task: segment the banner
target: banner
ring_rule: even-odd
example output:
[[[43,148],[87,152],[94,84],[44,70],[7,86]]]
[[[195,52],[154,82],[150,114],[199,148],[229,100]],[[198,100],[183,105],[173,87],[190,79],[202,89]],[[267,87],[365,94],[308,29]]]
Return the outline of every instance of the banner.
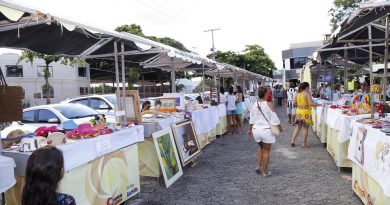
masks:
[[[380,185],[383,190],[385,196],[390,197],[390,137],[378,129],[375,129],[370,126],[366,125],[353,121],[351,124],[351,135],[350,144],[348,150],[348,158],[354,162],[358,166],[363,170]]]
[[[64,177],[61,181],[59,192],[71,195],[75,198],[77,204],[88,205],[110,205],[119,204],[127,200],[140,192],[140,182],[138,166],[138,153],[137,144],[134,144],[99,158],[89,163],[70,170],[65,173]],[[6,196],[7,204],[20,205],[21,203],[21,194],[24,182],[24,177],[17,177],[17,184],[11,190],[7,191]]]

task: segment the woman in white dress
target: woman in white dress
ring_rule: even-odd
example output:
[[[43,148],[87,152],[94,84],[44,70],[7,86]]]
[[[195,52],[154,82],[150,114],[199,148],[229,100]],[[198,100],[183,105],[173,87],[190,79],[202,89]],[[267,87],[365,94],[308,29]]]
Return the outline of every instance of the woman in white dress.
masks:
[[[259,146],[256,173],[263,176],[263,177],[267,177],[271,175],[271,172],[268,171],[268,165],[270,154],[271,145],[276,141],[274,136],[271,132],[269,124],[280,127],[279,128],[282,132],[282,128],[278,117],[273,106],[271,102],[267,102],[269,88],[264,86],[260,86],[258,90],[258,96],[259,98],[257,102],[255,102],[251,110],[248,131],[248,137],[253,137]]]

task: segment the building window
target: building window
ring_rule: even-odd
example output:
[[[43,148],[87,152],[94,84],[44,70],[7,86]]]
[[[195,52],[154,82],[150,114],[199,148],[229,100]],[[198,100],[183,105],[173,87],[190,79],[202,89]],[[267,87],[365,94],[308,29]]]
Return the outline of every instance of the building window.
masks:
[[[305,57],[296,57],[298,58],[294,58],[290,59],[290,68],[293,69],[299,69],[303,68],[303,67],[307,62],[307,58]]]
[[[46,66],[37,66],[38,72],[38,77],[44,77],[44,75],[43,71],[44,71]],[[52,77],[53,75],[53,67],[51,66],[49,66],[49,70],[50,74],[49,77]]]
[[[88,87],[80,87],[80,95],[88,95]]]
[[[6,76],[9,77],[23,77],[23,67],[20,65],[6,65]]]
[[[87,77],[87,72],[86,67],[78,67],[78,76],[81,77]]]

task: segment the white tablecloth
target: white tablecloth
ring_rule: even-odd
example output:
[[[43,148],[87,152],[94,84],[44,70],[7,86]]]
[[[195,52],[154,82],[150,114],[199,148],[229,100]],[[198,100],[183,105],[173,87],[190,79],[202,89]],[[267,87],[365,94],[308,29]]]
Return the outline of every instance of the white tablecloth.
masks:
[[[0,156],[0,193],[2,193],[9,189],[14,185],[15,185],[16,181],[14,173],[14,169],[16,166],[16,165],[13,159],[8,157],[2,156]]]
[[[217,106],[218,109],[218,113],[219,117],[225,117],[227,114],[226,109],[226,105],[225,104],[221,104]]]
[[[58,146],[58,148],[62,150],[64,157],[65,170],[67,171],[94,160],[100,157],[97,151],[97,142],[103,140],[110,140],[110,153],[120,149],[128,146],[135,143],[139,142],[144,141],[144,127],[140,125],[128,129],[124,129],[120,131],[112,133],[113,134],[104,135],[94,138],[79,140],[76,143]]]
[[[199,110],[193,111],[192,116],[192,120],[195,130],[198,135],[202,135],[207,133],[214,129],[217,125],[219,121],[219,115],[217,106],[211,106],[211,107],[201,110]]]
[[[355,121],[352,121],[351,126],[351,138],[348,150],[348,158],[363,169],[366,173],[370,176],[383,188],[384,194],[388,197],[390,197],[390,137],[378,129],[375,129],[368,125],[364,125]],[[366,132],[365,137],[364,136],[363,132]]]
[[[356,120],[364,118],[370,117],[370,114],[366,114],[353,116],[350,116],[342,114],[342,110],[340,109],[334,109],[327,107],[317,107],[317,120],[319,121],[323,121],[331,128],[339,131],[338,142],[342,143],[350,139],[349,132],[350,125],[352,120]]]

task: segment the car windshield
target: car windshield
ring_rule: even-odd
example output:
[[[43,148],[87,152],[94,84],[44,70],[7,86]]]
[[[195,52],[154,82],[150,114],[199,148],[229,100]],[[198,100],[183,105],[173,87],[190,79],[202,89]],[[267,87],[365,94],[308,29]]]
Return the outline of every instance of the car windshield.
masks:
[[[117,103],[117,100],[115,95],[109,95],[104,97],[106,98],[106,99],[114,105],[118,104]]]
[[[54,106],[54,108],[60,112],[63,116],[69,119],[73,119],[86,117],[98,115],[99,113],[96,111],[86,106],[79,104],[63,104]]]

